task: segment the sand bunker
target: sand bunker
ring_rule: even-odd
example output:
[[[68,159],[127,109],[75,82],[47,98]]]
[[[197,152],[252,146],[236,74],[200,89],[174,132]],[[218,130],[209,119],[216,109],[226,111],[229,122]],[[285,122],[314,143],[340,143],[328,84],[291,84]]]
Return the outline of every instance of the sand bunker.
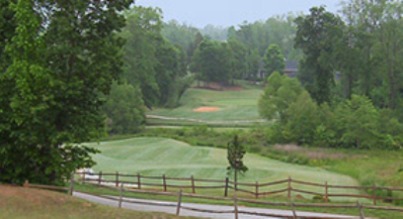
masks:
[[[213,112],[218,111],[221,109],[217,107],[199,107],[194,109],[193,108],[193,112]]]

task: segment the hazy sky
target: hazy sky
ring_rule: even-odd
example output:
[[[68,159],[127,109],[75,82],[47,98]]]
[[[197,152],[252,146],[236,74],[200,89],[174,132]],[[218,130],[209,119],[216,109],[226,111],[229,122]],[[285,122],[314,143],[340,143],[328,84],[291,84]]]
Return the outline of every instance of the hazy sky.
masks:
[[[310,8],[313,6],[325,5],[327,10],[335,13],[340,9],[339,4],[340,0],[136,0],[137,5],[160,7],[163,11],[164,21],[168,21],[173,19],[198,27],[203,27],[208,24],[211,24],[221,26],[228,26],[241,24],[244,21],[253,22],[259,20],[265,20],[270,17],[276,15],[282,15],[291,12],[299,12],[308,13]]]

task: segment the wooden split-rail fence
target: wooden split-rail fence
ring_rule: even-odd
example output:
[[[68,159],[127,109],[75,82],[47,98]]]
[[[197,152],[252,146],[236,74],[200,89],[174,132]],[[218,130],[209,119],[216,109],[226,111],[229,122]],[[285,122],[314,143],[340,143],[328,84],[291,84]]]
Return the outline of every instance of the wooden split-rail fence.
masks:
[[[87,172],[79,173],[82,182],[84,182],[101,185],[109,185],[117,187],[123,183],[127,188],[138,189],[159,190],[164,192],[173,191],[177,191],[181,189],[193,194],[199,193],[202,194],[219,194],[220,189],[224,197],[228,197],[230,189],[235,190],[240,194],[252,196],[257,199],[268,196],[281,194],[286,196],[290,200],[296,196],[302,197],[304,195],[312,196],[317,200],[321,200],[326,203],[332,198],[347,198],[366,199],[372,201],[375,206],[379,201],[386,202],[403,202],[403,187],[366,186],[332,185],[327,182],[321,183],[308,182],[289,178],[282,180],[261,183],[257,182],[253,183],[233,182],[227,177],[221,180],[217,179],[203,179],[191,177],[187,178],[169,177],[165,175],[159,176],[147,176],[139,174],[123,174],[118,172],[112,173],[106,173],[100,172],[96,174]],[[346,193],[346,191],[351,191],[351,193]],[[398,192],[400,196],[396,195]]]
[[[393,211],[403,215],[403,208],[392,206],[379,206],[367,204],[363,204],[359,202],[346,204],[324,203],[295,203],[291,199],[287,202],[274,202],[257,200],[239,197],[238,193],[245,193],[252,194],[247,190],[243,191],[239,189],[233,191],[233,195],[229,198],[228,189],[231,188],[235,189],[235,183],[230,181],[226,177],[224,181],[216,180],[198,180],[192,177],[190,179],[184,178],[169,178],[165,176],[159,177],[142,176],[139,174],[135,175],[138,180],[134,182],[138,186],[133,186],[133,181],[123,181],[119,178],[130,176],[117,173],[114,174],[115,179],[111,180],[103,179],[103,176],[112,174],[99,174],[95,175],[91,173],[91,177],[87,177],[86,173],[80,173],[81,178],[80,182],[89,182],[94,185],[119,191],[118,196],[107,196],[94,192],[84,192],[80,191],[81,193],[116,201],[118,207],[121,208],[124,203],[128,203],[144,205],[161,206],[170,207],[174,208],[176,215],[180,215],[182,210],[215,214],[233,214],[234,218],[238,219],[240,215],[250,215],[294,219],[300,218],[321,219],[325,219],[334,218],[334,216],[322,214],[315,214],[303,213],[298,210],[305,208],[310,208],[323,209],[325,211],[330,208],[337,209],[356,209],[356,216],[343,216],[344,219],[365,219],[365,210],[389,211]],[[183,202],[184,198],[190,198],[194,200],[213,200],[227,202],[226,210],[216,210],[191,206]],[[224,197],[220,196],[212,196],[196,194],[197,189],[207,188],[207,186],[197,186],[196,182],[223,183],[224,185],[216,188],[225,189]],[[176,197],[177,202],[158,202],[143,200],[138,200],[124,197],[130,193],[167,196]],[[72,174],[69,187],[64,187],[48,186],[25,183],[24,186],[29,187],[54,190],[67,191],[72,195],[74,191],[74,185],[77,183],[75,174]],[[302,190],[296,190],[292,188],[293,183],[309,183],[288,178],[288,179],[275,182],[257,184],[258,189],[260,185],[265,186],[287,183],[287,189],[280,192],[286,192],[289,198],[292,191],[301,192]],[[285,209],[282,213],[278,212],[263,211],[256,208],[252,211],[238,206],[247,204],[258,205],[263,207],[278,208]],[[182,186],[173,186],[167,183],[178,179],[181,181],[189,180],[190,184],[185,188],[191,188],[191,192],[187,193],[182,191]],[[143,186],[160,186],[165,191],[145,190]],[[140,180],[157,179],[163,182],[159,184],[144,183]],[[382,187],[382,188],[395,191],[402,191],[402,188]],[[243,183],[237,183],[236,186],[250,186],[253,184]],[[179,191],[168,191],[170,187],[179,188]],[[318,186],[323,184],[310,183],[304,185]],[[325,188],[330,188],[332,187],[325,182]],[[350,188],[357,189],[357,187],[350,186],[342,188]],[[274,193],[262,193],[265,195]],[[259,197],[254,193],[255,197]],[[328,197],[331,196],[329,192]]]
[[[96,186],[110,188],[119,191],[119,196],[106,196],[91,192],[80,192],[85,194],[107,199],[116,201],[118,207],[121,209],[124,203],[141,205],[146,205],[166,207],[173,207],[172,214],[175,210],[176,215],[180,216],[182,210],[214,214],[233,214],[235,219],[238,219],[240,215],[250,215],[267,217],[271,217],[291,219],[327,219],[332,218],[355,219],[366,219],[365,210],[369,209],[383,211],[393,211],[403,213],[403,208],[398,207],[369,205],[358,202],[349,204],[331,204],[327,203],[323,204],[315,203],[298,203],[290,201],[288,202],[270,202],[237,197],[237,193],[236,191],[232,197],[222,197],[202,195],[189,193],[185,193],[181,190],[174,192],[152,191],[127,188],[124,183],[120,183],[119,187],[96,184]],[[184,198],[190,198],[193,200],[211,200],[227,202],[226,209],[215,210],[200,206],[188,205],[183,202]],[[337,216],[330,214],[310,213],[302,212],[298,209],[309,208],[323,209],[326,213],[328,208],[337,209],[356,209],[356,216],[347,216],[343,215]],[[177,202],[159,202],[134,199],[124,197],[130,193],[135,194],[144,194],[156,196],[155,195],[176,197]],[[239,206],[249,204],[263,206],[262,210],[254,207],[253,211]],[[283,209],[283,211],[261,211],[265,208],[277,208],[275,207]]]

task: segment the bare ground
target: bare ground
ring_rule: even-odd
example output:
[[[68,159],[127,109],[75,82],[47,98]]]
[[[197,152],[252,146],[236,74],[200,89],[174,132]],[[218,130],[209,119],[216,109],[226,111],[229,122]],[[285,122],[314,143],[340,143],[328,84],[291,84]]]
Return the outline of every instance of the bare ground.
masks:
[[[308,149],[297,145],[295,144],[277,144],[273,146],[273,149],[280,151],[294,153],[298,153],[302,154],[311,159],[339,159],[344,158],[347,156],[341,153],[333,153],[335,152],[329,153],[326,149],[320,148],[314,148],[316,149],[310,148]]]

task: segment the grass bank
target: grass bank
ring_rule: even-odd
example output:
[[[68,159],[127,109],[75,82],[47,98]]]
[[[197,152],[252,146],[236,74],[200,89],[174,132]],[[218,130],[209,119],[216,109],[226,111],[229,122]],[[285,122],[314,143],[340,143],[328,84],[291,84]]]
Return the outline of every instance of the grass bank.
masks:
[[[177,217],[172,215],[159,213],[136,212],[131,210],[121,209],[95,204],[60,193],[56,192],[35,189],[4,185],[0,185],[0,218],[3,219],[29,219],[41,219],[52,218],[60,219],[75,218],[80,219],[95,218],[100,219],[119,218],[123,219],[127,218],[146,219],[152,218],[169,219],[173,219],[186,218],[184,217]]]

